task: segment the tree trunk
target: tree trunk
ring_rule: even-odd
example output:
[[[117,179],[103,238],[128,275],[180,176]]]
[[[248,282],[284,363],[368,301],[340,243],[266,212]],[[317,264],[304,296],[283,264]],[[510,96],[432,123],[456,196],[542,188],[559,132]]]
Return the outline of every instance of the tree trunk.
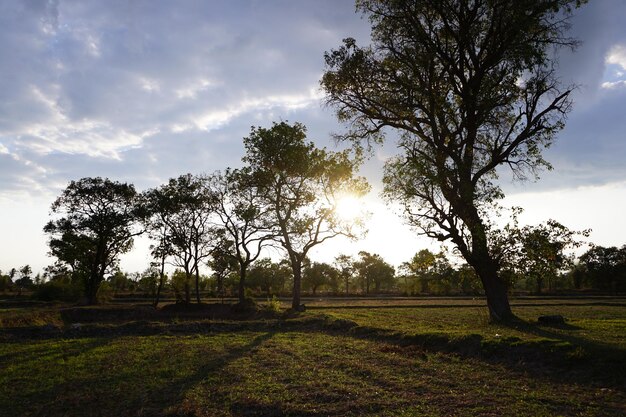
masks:
[[[154,307],[157,307],[160,300],[160,296],[163,284],[164,284],[164,273],[165,261],[165,257],[163,257],[161,263],[161,267],[159,275],[159,283],[157,289],[157,291],[154,302]]]
[[[495,263],[487,253],[486,256],[478,256],[474,253],[474,261],[472,265],[482,282],[486,297],[491,320],[495,322],[502,322],[511,320],[515,317],[511,310],[508,298],[507,286],[498,275]]]
[[[247,269],[245,265],[240,265],[240,276],[238,289],[238,293],[239,303],[243,304],[245,300],[245,285],[246,275]]]
[[[199,305],[201,301],[200,297],[199,282],[199,273],[198,266],[196,266],[195,277],[195,282],[196,300]]]
[[[190,274],[186,274],[185,285],[184,284],[185,296],[185,303],[189,304],[191,299],[190,278]]]
[[[292,305],[292,309],[299,311],[302,309],[301,304],[301,285],[302,273],[301,268],[302,270],[301,262],[294,258],[292,261],[292,266],[294,277],[293,288]]]

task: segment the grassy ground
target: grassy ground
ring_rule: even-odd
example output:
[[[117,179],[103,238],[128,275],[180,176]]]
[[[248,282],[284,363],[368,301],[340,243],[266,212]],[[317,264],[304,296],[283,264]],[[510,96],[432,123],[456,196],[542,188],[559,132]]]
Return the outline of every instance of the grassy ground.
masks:
[[[489,325],[484,308],[471,300],[326,301],[313,302],[305,314],[288,318],[255,317],[250,320],[208,320],[199,318],[119,319],[72,326],[58,305],[0,308],[0,416],[42,415],[49,416],[159,416],[163,415],[210,416],[422,416],[458,415],[463,416],[626,416],[626,300],[604,300],[525,300],[514,305],[514,312],[524,320],[511,327]],[[568,320],[566,326],[538,326],[535,319],[541,314],[563,314]]]

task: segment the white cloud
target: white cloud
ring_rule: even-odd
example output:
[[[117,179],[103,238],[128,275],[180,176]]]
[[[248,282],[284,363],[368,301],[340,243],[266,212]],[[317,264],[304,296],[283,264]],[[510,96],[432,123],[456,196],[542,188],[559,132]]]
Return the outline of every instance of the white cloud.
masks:
[[[621,66],[626,71],[626,46],[618,44],[613,46],[609,51],[604,61],[608,64],[613,64]]]
[[[626,87],[626,80],[618,80],[620,81],[608,82],[609,81],[601,83],[601,88],[606,89],[611,89],[622,88]]]

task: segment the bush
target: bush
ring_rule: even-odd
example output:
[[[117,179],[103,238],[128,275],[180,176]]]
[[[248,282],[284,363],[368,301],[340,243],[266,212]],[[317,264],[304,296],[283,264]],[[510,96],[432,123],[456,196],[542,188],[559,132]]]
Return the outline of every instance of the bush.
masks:
[[[99,304],[110,302],[113,297],[114,293],[114,289],[113,288],[108,282],[104,281],[100,285],[98,289],[96,297]]]
[[[268,297],[267,303],[265,307],[268,311],[275,313],[279,313],[281,310],[281,304],[279,299],[274,295],[271,300]]]
[[[35,299],[41,301],[59,301],[74,302],[79,300],[82,294],[82,290],[79,285],[60,281],[50,281],[37,286],[32,296]]]

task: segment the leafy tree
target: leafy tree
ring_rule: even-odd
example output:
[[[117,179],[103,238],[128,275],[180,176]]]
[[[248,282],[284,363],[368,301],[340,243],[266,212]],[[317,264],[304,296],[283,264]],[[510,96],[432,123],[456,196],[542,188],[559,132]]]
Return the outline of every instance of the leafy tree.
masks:
[[[339,275],[339,271],[330,264],[314,262],[305,269],[303,277],[303,286],[306,288],[311,290],[313,296],[315,296],[317,289],[326,286],[337,287],[336,283],[338,282]]]
[[[249,276],[248,288],[257,288],[264,292],[269,297],[275,294],[279,294],[283,289],[285,285],[289,280],[291,273],[290,269],[286,264],[273,262],[268,258],[264,258],[257,261],[252,265]]]
[[[238,295],[240,304],[244,302],[246,277],[248,268],[252,262],[259,258],[263,248],[267,246],[275,236],[269,228],[269,222],[268,218],[271,207],[263,204],[263,196],[262,191],[255,183],[248,167],[238,170],[227,169],[224,174],[217,172],[210,177],[210,186],[216,200],[215,211],[223,229],[223,237],[218,256],[227,255],[238,265],[239,279]],[[228,265],[228,261],[222,258],[216,267],[224,267]]]
[[[223,240],[213,249],[211,258],[208,260],[207,264],[213,272],[213,277],[215,278],[217,295],[223,298],[225,290],[225,280],[230,274],[239,269],[237,262],[233,256],[229,247],[224,247],[224,244],[229,242]]]
[[[431,274],[436,262],[437,255],[426,249],[422,249],[413,256],[411,260],[402,264],[402,268],[408,273],[407,275],[412,277],[419,285],[417,292],[425,293],[429,293],[429,282],[432,278]],[[414,288],[411,288],[410,294],[416,292]]]
[[[391,289],[395,283],[395,271],[394,267],[384,261],[380,255],[371,253],[364,251],[360,251],[359,254],[360,259],[354,262],[354,268],[361,282],[361,287],[365,294],[370,294],[373,285],[375,293],[379,293],[381,289]]]
[[[518,179],[537,174],[538,168],[549,167],[540,151],[551,144],[556,133],[561,129],[570,106],[571,88],[560,88],[552,62],[551,48],[576,43],[564,35],[571,9],[581,0],[472,0],[357,0],[357,7],[371,21],[373,45],[359,48],[353,39],[345,39],[343,47],[325,54],[327,68],[321,82],[330,104],[336,107],[339,120],[352,123],[346,137],[359,142],[364,139],[379,141],[387,128],[397,131],[398,146],[404,153],[386,162],[384,180],[386,198],[403,204],[406,219],[418,232],[441,241],[450,240],[481,278],[492,320],[506,320],[513,317],[507,295],[507,284],[498,276],[499,264],[490,254],[490,243],[485,220],[490,207],[503,194],[495,182],[497,167],[509,167]]]
[[[336,269],[339,271],[339,277],[343,282],[345,293],[347,297],[349,294],[350,283],[353,277],[354,273],[354,259],[350,256],[345,254],[341,254],[336,257],[334,261]]]
[[[144,196],[146,216],[154,223],[154,227],[158,232],[158,244],[153,250],[153,254],[160,258],[162,267],[167,256],[173,257],[172,263],[184,271],[186,279],[184,283],[184,302],[191,302],[191,281],[195,277],[196,302],[200,303],[200,267],[210,257],[215,244],[215,228],[212,217],[215,209],[215,198],[208,185],[208,178],[186,174],[173,179],[158,188],[147,191]]]
[[[15,284],[18,288],[18,294],[21,295],[22,290],[26,288],[31,288],[33,285],[33,281],[31,277],[32,273],[32,269],[29,265],[25,265],[19,269],[20,278],[15,281]]]
[[[52,205],[52,213],[63,216],[55,220],[51,220],[43,229],[50,236],[50,253],[72,270],[72,274],[82,280],[86,298],[91,305],[97,303],[97,293],[106,273],[114,269],[118,263],[120,254],[126,253],[132,248],[133,237],[141,233],[133,227],[137,219],[137,195],[133,185],[95,177],[72,181]]]
[[[584,269],[587,281],[591,284],[592,288],[608,291],[615,293],[623,291],[626,291],[626,244],[620,248],[612,247],[594,246],[582,255],[579,260],[579,265]]]
[[[340,235],[352,238],[356,238],[358,228],[353,221],[340,218],[334,210],[339,197],[346,194],[360,196],[368,191],[369,187],[364,178],[354,176],[358,163],[351,159],[348,152],[332,152],[318,148],[311,142],[306,142],[306,128],[301,124],[273,123],[271,128],[253,128],[249,136],[243,140],[247,152],[243,159],[248,165],[250,174],[263,197],[262,205],[267,208],[270,219],[268,225],[277,240],[287,253],[293,273],[293,289],[292,308],[301,309],[301,287],[303,262],[312,248]]]
[[[515,267],[520,274],[534,281],[536,292],[540,294],[547,279],[550,292],[554,290],[554,284],[559,274],[573,265],[573,255],[567,255],[566,250],[578,247],[583,244],[575,239],[576,235],[588,236],[588,231],[578,232],[570,230],[555,220],[549,220],[546,224],[537,226],[527,226],[520,230],[520,247],[519,255],[515,261]]]

